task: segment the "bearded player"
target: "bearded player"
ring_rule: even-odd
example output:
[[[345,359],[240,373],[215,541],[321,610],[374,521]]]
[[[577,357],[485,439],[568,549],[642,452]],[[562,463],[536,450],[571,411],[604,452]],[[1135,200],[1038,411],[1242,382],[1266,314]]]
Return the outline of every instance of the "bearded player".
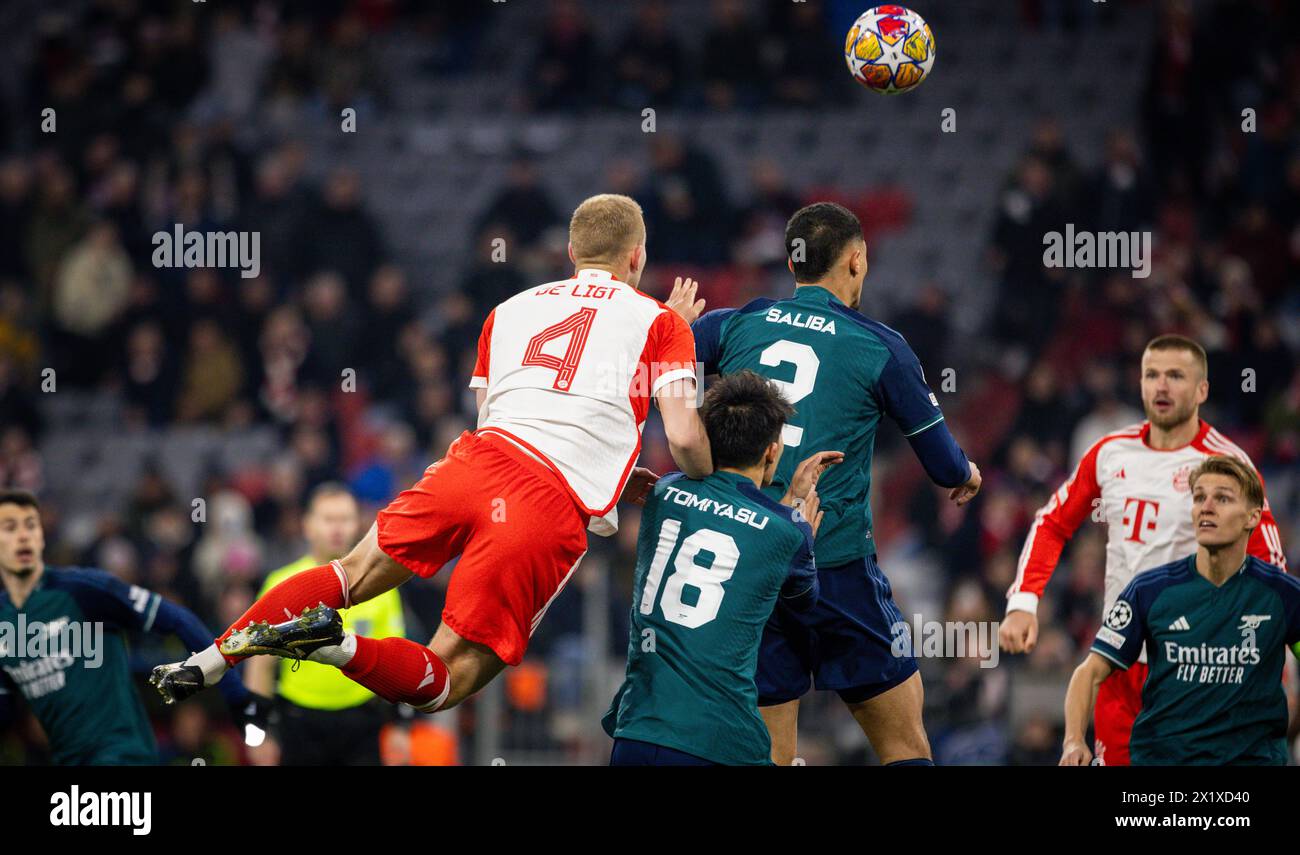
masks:
[[[1086,453],[1072,475],[1037,513],[1020,556],[1017,578],[1008,592],[1007,613],[999,632],[1002,649],[1011,653],[1032,652],[1038,636],[1037,604],[1067,541],[1095,510],[1107,524],[1107,553],[1104,599],[1106,612],[1136,574],[1183,557],[1197,550],[1196,534],[1192,524],[1190,474],[1210,455],[1229,455],[1254,468],[1245,452],[1199,417],[1199,407],[1208,397],[1207,358],[1198,343],[1180,335],[1162,335],[1148,343],[1141,360],[1141,393],[1147,421],[1103,436]],[[1129,734],[1142,707],[1141,694],[1148,670],[1145,656],[1127,670],[1115,670],[1099,687],[1094,715],[1096,762],[1100,765],[1129,765]],[[1265,498],[1259,523],[1248,538],[1249,553],[1285,572],[1285,559],[1277,525]]]
[[[418,482],[381,511],[367,536],[344,558],[296,574],[267,592],[211,646],[183,662],[155,669],[155,684],[169,701],[211,685],[232,665],[249,655],[274,654],[330,664],[381,697],[429,712],[450,708],[476,692],[506,666],[520,663],[531,635],[586,553],[588,529],[607,536],[617,530],[616,502],[642,499],[656,476],[635,466],[651,398],[658,402],[673,459],[688,476],[701,478],[713,471],[708,440],[695,407],[694,341],[688,326],[674,310],[636,289],[646,263],[645,228],[639,205],[625,196],[599,195],[584,201],[572,215],[569,248],[575,276],[524,291],[496,307],[485,320],[472,382],[479,404],[478,430],[462,434]],[[343,631],[338,611],[390,590],[415,575],[429,577],[458,555],[440,624],[428,647],[397,637],[373,639]],[[694,305],[695,283],[679,281],[673,297]]]

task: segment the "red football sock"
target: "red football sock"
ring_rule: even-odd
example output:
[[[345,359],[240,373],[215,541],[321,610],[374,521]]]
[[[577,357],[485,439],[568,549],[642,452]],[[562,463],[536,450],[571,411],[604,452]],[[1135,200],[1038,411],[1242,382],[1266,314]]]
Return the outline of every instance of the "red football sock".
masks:
[[[428,713],[436,710],[447,697],[450,685],[449,672],[444,662],[428,648],[415,642],[399,637],[376,639],[356,636],[357,650],[349,663],[341,669],[343,674],[390,702],[408,704]]]
[[[278,623],[298,616],[304,609],[321,604],[337,609],[349,607],[346,574],[336,562],[296,573],[272,588],[258,600],[215,641],[219,649],[222,642],[234,632],[256,622]],[[246,657],[222,655],[232,667]]]

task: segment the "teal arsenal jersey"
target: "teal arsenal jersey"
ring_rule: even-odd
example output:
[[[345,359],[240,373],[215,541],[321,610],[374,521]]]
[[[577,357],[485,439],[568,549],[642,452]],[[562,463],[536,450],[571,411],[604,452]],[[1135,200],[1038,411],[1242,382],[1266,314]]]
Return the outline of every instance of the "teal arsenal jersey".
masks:
[[[45,731],[55,764],[156,764],[157,747],[129,671],[123,630],[149,630],[162,600],[157,594],[124,583],[104,572],[79,569],[47,569],[21,608],[16,608],[6,591],[0,587],[0,690],[21,694]]]
[[[609,735],[651,743],[728,765],[770,765],[770,737],[758,710],[754,679],[762,631],[780,596],[795,610],[810,608],[816,601],[818,585],[814,563],[811,528],[796,512],[764,495],[751,479],[721,470],[697,481],[676,472],[659,480],[645,504],[638,541],[626,678],[602,723]]]
[[[1091,649],[1123,670],[1133,665],[1145,645],[1150,670],[1142,691],[1142,709],[1132,729],[1130,752],[1133,765],[1173,765],[1286,764],[1288,709],[1281,681],[1286,647],[1300,642],[1300,580],[1250,555],[1239,571],[1217,588],[1196,571],[1194,556],[1138,574],[1108,612]]]
[[[697,354],[706,374],[731,374],[748,368],[776,382],[796,412],[782,432],[785,448],[768,495],[782,497],[798,463],[817,451],[837,450],[845,453],[845,462],[829,468],[818,481],[818,491],[825,515],[817,536],[817,558],[824,567],[833,567],[875,553],[870,505],[871,468],[875,436],[882,417],[889,417],[907,437],[918,434],[944,420],[937,400],[927,387],[919,361],[900,333],[847,307],[827,290],[816,285],[802,285],[792,298],[782,300],[758,299],[739,309],[722,309],[706,313],[693,324]]]

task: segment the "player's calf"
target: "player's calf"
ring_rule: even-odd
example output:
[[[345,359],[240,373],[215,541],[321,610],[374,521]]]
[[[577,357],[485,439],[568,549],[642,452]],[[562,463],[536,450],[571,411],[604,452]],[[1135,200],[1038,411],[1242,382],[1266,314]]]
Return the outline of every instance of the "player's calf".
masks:
[[[760,706],[759,710],[767,727],[771,741],[771,759],[774,764],[780,766],[793,766],[797,751],[797,719],[800,700],[796,699],[785,703]]]

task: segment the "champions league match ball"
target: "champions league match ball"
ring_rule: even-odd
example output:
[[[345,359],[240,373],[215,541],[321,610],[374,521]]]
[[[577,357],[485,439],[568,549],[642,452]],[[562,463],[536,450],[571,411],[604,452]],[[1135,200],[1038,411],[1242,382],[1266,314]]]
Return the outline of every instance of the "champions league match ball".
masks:
[[[898,94],[915,88],[927,77],[935,62],[935,43],[930,27],[917,13],[903,6],[890,4],[875,7],[863,13],[849,30],[845,44],[845,60],[854,79],[869,90],[884,94]]]

